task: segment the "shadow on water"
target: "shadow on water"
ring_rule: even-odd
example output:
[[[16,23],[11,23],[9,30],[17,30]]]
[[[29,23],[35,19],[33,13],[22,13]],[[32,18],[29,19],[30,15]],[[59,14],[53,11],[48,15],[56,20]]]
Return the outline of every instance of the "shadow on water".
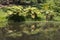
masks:
[[[40,37],[43,36],[44,38],[44,34],[40,33],[29,35],[25,33],[21,33],[24,34],[20,37],[13,38],[11,37],[7,37],[7,40],[40,40]],[[47,38],[45,36],[46,39],[44,40],[47,40]],[[42,35],[41,36],[41,34],[42,34]],[[41,39],[42,39],[42,38],[41,37]]]
[[[33,22],[25,22],[21,23],[23,22],[19,22],[13,21],[15,22],[9,22],[7,25],[7,27],[3,28],[0,29],[2,32],[2,39],[0,40],[60,40],[60,23],[58,22],[35,22],[37,21]],[[26,29],[26,32],[29,31],[29,33],[26,33],[24,32]],[[36,32],[38,33],[31,34],[32,33],[35,31]],[[39,29],[39,31],[37,32],[36,29]],[[21,32],[22,36],[19,36]],[[12,34],[13,34],[13,36],[8,36]],[[18,36],[16,35],[19,34]],[[1,39],[1,35],[0,37]],[[46,29],[47,29],[47,30],[46,31]],[[32,32],[32,30],[33,30],[33,31]],[[16,36],[16,37],[15,38],[15,36]],[[24,29],[25,29],[25,30],[24,30]]]
[[[13,37],[6,37],[6,40],[57,40],[57,39],[60,40],[60,35],[59,35],[60,31],[58,31],[59,29],[58,30],[52,30],[52,31],[45,31],[46,29],[53,28],[54,29],[54,28],[59,28],[60,23],[55,23],[55,22],[31,22],[31,23],[29,22],[29,23],[22,23],[22,24],[20,24],[20,28],[22,29],[18,31],[22,33],[22,36],[14,38]],[[35,34],[28,34],[23,32],[23,28],[28,27],[29,30],[35,29],[34,28],[36,28],[35,30],[32,31],[30,31],[30,33],[35,31],[36,29],[39,29],[40,28],[44,30]],[[19,29],[18,26],[17,29]],[[16,25],[14,27],[15,27]],[[38,27],[40,27],[38,28]],[[31,28],[33,28],[31,29]],[[30,23],[30,24],[29,24]],[[44,25],[43,24],[44,24]],[[22,26],[21,25],[22,25]],[[27,25],[28,25],[28,26]],[[39,26],[38,25],[39,25]],[[22,28],[21,27],[22,27]],[[16,30],[16,29],[15,29]],[[58,35],[57,35],[58,34]],[[58,37],[58,38],[57,38]]]

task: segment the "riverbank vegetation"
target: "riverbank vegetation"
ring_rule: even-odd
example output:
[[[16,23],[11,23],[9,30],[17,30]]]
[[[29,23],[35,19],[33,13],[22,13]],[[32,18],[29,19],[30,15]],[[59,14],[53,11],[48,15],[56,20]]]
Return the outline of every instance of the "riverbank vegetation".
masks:
[[[1,6],[0,4],[0,34],[1,32],[0,39],[3,40],[60,40],[60,4],[59,6],[60,2],[59,0],[58,1],[56,0],[42,0],[44,1],[38,0],[39,1],[35,0],[36,1],[32,0],[34,1],[30,0],[32,1],[28,0],[31,2],[26,1],[22,1],[22,3],[20,3],[21,1],[20,2],[18,1],[19,2],[18,4],[16,0],[14,1],[10,4],[11,1],[8,2],[7,0],[5,3],[2,1],[0,1]],[[5,4],[1,4],[3,2]]]

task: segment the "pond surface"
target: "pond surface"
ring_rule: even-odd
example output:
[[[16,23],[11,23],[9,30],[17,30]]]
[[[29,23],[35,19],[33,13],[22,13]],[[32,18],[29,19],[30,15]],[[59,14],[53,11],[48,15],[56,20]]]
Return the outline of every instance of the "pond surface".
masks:
[[[1,27],[0,30],[0,40],[60,40],[60,22],[56,22],[52,21],[48,22],[50,21],[45,22],[35,21],[28,21],[30,22],[26,21],[28,22],[12,22],[6,23],[8,24],[4,27]]]

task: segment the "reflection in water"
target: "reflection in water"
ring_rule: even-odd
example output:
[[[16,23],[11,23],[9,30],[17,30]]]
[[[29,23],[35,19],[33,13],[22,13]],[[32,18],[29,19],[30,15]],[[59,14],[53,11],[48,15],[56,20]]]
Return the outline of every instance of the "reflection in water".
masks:
[[[34,21],[36,22],[9,22],[7,26],[6,24],[6,27],[0,28],[0,40],[60,40],[60,30],[59,32],[60,28],[60,23],[58,22],[38,22]]]

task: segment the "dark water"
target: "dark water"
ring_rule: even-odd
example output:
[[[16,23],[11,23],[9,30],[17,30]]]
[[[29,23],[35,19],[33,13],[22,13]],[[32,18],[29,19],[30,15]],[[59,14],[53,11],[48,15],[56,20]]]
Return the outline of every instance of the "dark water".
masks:
[[[40,22],[36,21],[38,22],[20,22],[22,23],[16,22],[10,22],[5,26],[7,27],[1,27],[0,30],[0,40],[60,40],[60,22]],[[21,34],[23,36],[18,36]],[[40,31],[35,31],[38,30]],[[34,27],[33,28],[33,26],[34,26]],[[33,31],[32,32],[32,30],[33,30]],[[26,32],[25,33],[25,31],[26,31]],[[34,33],[35,32],[37,33]]]

